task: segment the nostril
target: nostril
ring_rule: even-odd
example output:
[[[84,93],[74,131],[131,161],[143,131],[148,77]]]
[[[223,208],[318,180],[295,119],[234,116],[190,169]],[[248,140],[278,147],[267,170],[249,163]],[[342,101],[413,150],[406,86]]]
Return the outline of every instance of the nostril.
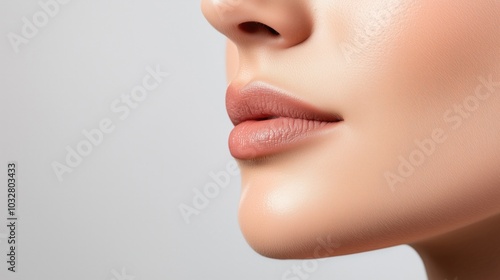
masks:
[[[252,34],[259,33],[266,33],[270,34],[274,36],[277,36],[281,35],[274,29],[270,27],[269,26],[259,22],[245,22],[238,25],[239,29],[243,31],[244,32]]]

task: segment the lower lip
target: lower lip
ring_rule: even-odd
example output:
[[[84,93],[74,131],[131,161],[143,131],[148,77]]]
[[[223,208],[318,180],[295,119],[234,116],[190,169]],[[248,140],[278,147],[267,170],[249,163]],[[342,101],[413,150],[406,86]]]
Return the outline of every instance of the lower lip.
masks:
[[[244,160],[255,159],[283,152],[292,149],[298,145],[329,130],[338,125],[339,122],[327,122],[311,120],[288,118],[274,118],[276,119],[260,120],[259,121],[253,120],[243,122],[234,127],[229,136],[229,148],[233,157]]]

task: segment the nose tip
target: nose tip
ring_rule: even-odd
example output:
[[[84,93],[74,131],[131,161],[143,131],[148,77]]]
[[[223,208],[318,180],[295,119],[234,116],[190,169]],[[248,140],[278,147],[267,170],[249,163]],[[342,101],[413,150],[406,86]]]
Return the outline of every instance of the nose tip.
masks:
[[[254,45],[269,45],[281,48],[286,48],[294,46],[303,42],[310,37],[312,30],[312,21],[306,1],[300,0],[202,0],[201,4],[202,12],[211,25],[230,39],[239,47],[244,47]]]

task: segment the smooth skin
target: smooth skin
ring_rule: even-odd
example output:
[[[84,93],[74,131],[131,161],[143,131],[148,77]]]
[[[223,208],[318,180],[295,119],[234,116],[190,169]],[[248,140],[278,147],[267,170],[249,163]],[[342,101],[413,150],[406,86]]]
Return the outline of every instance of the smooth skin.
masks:
[[[242,191],[239,213],[241,230],[251,247],[264,256],[283,259],[329,257],[361,252],[403,244],[410,244],[423,259],[430,280],[457,279],[500,279],[500,0],[491,0],[202,0],[202,10],[208,21],[228,38],[228,77],[233,85],[244,85],[252,81],[262,81],[286,90],[309,104],[327,112],[340,114],[344,120],[335,130],[286,152],[255,160],[239,160],[242,176]]]

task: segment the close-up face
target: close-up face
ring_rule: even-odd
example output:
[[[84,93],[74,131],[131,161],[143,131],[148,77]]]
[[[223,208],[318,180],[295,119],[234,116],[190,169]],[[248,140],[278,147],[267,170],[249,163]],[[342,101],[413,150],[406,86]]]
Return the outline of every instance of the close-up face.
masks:
[[[235,127],[229,136],[229,149],[240,165],[242,177],[239,222],[244,237],[259,254],[275,258],[313,258],[349,254],[402,244],[411,244],[456,230],[500,214],[500,174],[497,167],[500,157],[500,2],[496,0],[273,0],[202,0],[202,10],[208,21],[231,41],[228,46],[228,75],[230,82],[226,97],[228,114]]]

